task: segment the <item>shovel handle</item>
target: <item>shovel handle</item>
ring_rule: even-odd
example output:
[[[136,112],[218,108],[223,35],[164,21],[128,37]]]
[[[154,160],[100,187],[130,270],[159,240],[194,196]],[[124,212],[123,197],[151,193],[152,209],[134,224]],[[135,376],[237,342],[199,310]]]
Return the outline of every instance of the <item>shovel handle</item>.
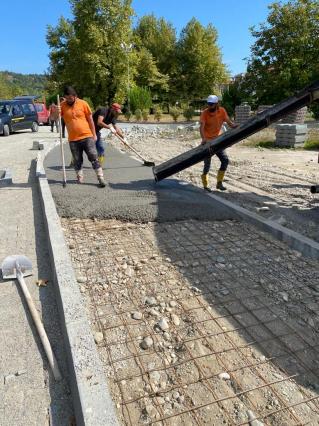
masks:
[[[116,135],[121,142],[128,148],[136,154],[141,160],[145,161],[145,159],[130,145],[119,135],[117,133]]]
[[[62,378],[58,365],[53,352],[49,341],[43,325],[38,312],[34,304],[31,296],[25,282],[23,275],[21,271],[17,270],[17,278],[27,303],[30,312],[34,322],[40,338],[48,360],[51,369],[53,373],[54,377],[56,381],[60,381]]]
[[[61,96],[57,95],[57,102],[59,110],[59,114],[58,118],[59,124],[59,136],[60,142],[61,158],[62,162],[63,180],[63,184],[65,187],[66,183],[66,177],[65,160],[63,147],[62,130],[62,123],[60,110],[61,106],[60,101],[60,97]]]

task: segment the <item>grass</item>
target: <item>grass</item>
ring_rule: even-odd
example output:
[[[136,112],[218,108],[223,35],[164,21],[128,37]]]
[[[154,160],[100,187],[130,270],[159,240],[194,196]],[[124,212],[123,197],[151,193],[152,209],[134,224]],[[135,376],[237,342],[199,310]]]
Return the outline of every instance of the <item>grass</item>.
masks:
[[[303,149],[308,150],[319,150],[319,140],[311,140],[311,139],[306,141],[303,147]]]

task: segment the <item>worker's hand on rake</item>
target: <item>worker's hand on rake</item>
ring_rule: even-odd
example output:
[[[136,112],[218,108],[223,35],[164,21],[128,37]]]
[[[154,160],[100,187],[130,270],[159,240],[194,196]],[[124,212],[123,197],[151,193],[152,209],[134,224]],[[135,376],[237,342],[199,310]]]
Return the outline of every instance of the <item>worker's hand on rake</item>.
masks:
[[[112,126],[108,129],[110,130],[112,134],[116,135],[117,133],[116,129]]]

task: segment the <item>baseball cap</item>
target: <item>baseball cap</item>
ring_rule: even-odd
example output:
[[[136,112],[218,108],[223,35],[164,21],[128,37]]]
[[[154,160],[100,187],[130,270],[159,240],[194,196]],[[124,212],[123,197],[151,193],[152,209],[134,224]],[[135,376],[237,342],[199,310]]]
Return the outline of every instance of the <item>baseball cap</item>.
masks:
[[[111,108],[120,113],[122,112],[121,107],[121,105],[117,103],[113,103],[111,107]]]
[[[210,104],[214,104],[219,102],[218,96],[214,95],[209,95],[207,99],[207,103]]]

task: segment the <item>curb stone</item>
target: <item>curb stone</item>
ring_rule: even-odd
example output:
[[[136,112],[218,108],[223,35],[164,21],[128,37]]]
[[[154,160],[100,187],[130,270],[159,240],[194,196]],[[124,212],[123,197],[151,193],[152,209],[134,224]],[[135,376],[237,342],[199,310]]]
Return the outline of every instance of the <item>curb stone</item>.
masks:
[[[13,183],[12,180],[12,174],[10,169],[6,168],[5,168],[1,170],[0,171],[0,185],[1,187],[5,186],[10,185]]]
[[[58,306],[70,373],[72,394],[77,426],[118,426],[118,422],[113,402],[107,384],[101,361],[100,361],[82,301],[82,297],[80,293],[64,236],[60,221],[45,173],[43,162],[45,156],[60,142],[56,142],[45,146],[43,151],[38,154],[36,174],[39,182],[40,195],[45,225],[48,239],[49,249]]]
[[[227,200],[225,200],[213,194],[207,194],[214,200],[225,208],[230,209],[235,216],[249,223],[270,234],[277,239],[287,244],[291,248],[310,258],[319,259],[319,243],[294,231],[287,228],[269,219],[265,219],[259,215],[235,204]]]

